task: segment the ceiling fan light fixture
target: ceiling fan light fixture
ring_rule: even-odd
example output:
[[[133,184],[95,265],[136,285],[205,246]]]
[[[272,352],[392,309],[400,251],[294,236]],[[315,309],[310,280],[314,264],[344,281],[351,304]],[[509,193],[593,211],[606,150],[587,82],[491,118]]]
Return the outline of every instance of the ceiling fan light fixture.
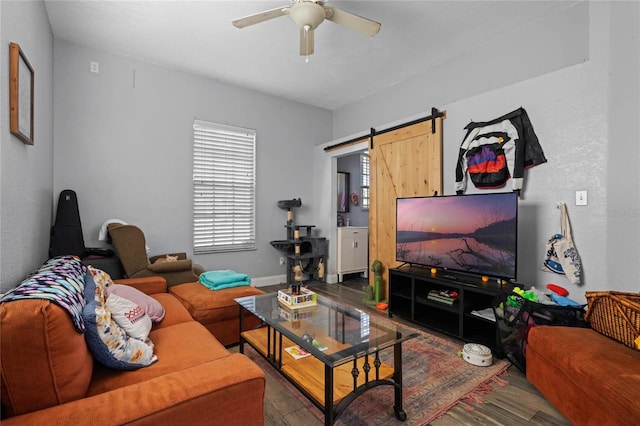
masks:
[[[347,28],[371,36],[377,34],[382,24],[333,7],[324,6],[325,2],[321,0],[290,0],[292,6],[278,8],[265,11],[234,20],[232,24],[238,28],[242,28],[253,25],[285,15],[289,15],[298,27],[300,35],[300,55],[305,56],[307,61],[309,55],[314,53],[314,31],[325,19]]]
[[[306,1],[302,1],[304,2],[296,3],[290,7],[288,14],[300,29],[306,29],[307,25],[311,29],[316,29],[318,25],[324,21],[326,12],[324,8],[320,5],[314,2]]]

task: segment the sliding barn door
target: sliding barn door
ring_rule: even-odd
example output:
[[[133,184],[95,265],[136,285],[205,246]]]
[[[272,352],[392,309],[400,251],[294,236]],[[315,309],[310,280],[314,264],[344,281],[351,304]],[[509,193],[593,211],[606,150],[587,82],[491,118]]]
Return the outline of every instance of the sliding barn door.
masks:
[[[430,120],[377,135],[373,137],[373,146],[370,150],[370,201],[369,224],[370,229],[369,250],[370,263],[377,259],[384,264],[384,282],[388,298],[388,269],[397,266],[395,251],[396,247],[396,198],[433,195],[437,191],[438,195],[442,194],[442,118],[436,118],[435,133],[432,133],[432,121]],[[369,279],[373,285],[373,278]]]

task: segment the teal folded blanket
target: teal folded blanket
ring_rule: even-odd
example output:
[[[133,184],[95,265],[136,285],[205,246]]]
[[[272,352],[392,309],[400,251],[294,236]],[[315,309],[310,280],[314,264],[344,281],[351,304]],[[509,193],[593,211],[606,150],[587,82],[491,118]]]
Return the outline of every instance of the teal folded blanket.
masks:
[[[199,278],[200,283],[212,290],[218,290],[228,288],[243,286],[247,286],[251,284],[251,278],[245,274],[241,274],[231,270],[218,270],[216,271],[208,271],[201,274]]]

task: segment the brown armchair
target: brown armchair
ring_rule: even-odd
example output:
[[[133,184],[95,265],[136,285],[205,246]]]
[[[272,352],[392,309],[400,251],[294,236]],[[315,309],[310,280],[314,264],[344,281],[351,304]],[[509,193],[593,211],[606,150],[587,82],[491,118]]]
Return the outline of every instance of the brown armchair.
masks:
[[[205,269],[201,266],[193,263],[184,252],[178,253],[173,253],[147,257],[145,237],[141,229],[136,226],[113,223],[107,227],[113,245],[117,252],[127,277],[132,278],[137,278],[151,276],[161,276],[165,278],[168,286],[198,281],[199,276]],[[178,258],[167,262],[167,256]]]

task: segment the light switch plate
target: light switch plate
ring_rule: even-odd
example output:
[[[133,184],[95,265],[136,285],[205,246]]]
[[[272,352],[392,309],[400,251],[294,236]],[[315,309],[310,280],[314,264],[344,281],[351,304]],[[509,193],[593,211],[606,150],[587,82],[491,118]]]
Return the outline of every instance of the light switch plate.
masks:
[[[578,190],[580,191],[576,191],[576,206],[586,206],[587,204],[587,191],[585,190]]]

